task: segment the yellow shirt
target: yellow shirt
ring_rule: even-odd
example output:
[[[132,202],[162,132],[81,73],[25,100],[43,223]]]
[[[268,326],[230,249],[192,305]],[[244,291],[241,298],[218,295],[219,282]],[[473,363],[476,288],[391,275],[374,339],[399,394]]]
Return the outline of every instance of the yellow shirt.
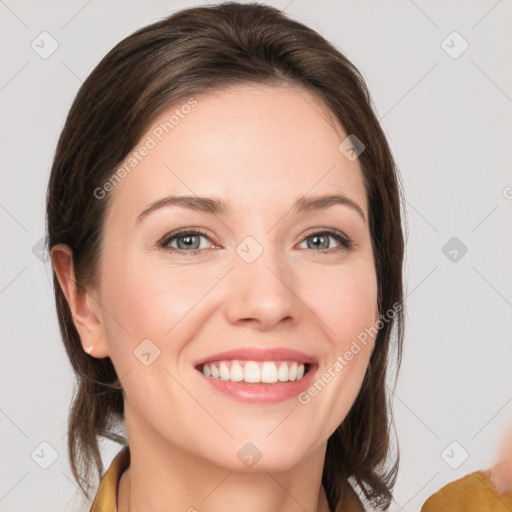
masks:
[[[490,480],[490,472],[487,470],[481,470],[469,474],[444,486],[441,490],[430,496],[422,506],[421,512],[510,512],[512,509],[512,493],[501,495]]]
[[[420,512],[510,512],[512,508],[512,493],[505,495],[499,495],[496,489],[489,479],[489,471],[476,471],[446,485],[440,490],[428,498],[422,507]],[[89,512],[117,512],[117,491],[120,478],[125,469],[130,465],[130,449],[126,446],[116,455],[108,469],[102,478],[92,505]],[[363,510],[355,494],[349,498],[346,506],[336,512],[348,512]]]

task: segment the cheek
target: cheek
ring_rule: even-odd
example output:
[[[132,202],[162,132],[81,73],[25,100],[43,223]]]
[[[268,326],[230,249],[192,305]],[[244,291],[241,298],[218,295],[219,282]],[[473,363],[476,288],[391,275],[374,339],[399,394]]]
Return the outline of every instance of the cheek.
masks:
[[[317,324],[322,326],[324,337],[331,342],[323,362],[323,367],[316,380],[308,390],[299,397],[300,403],[311,406],[317,416],[325,418],[324,429],[326,435],[330,435],[347,415],[360,390],[374,345],[376,334],[375,325],[377,313],[377,281],[373,265],[361,262],[361,265],[337,269],[329,275],[324,275],[319,283],[324,285],[321,293],[318,286],[311,286],[309,290],[309,304],[321,321]]]
[[[155,264],[144,265],[134,260],[133,265],[128,262],[122,267],[118,266],[104,272],[105,278],[103,284],[104,293],[102,300],[104,304],[106,336],[114,362],[133,364],[133,353],[144,340],[150,339],[162,353],[158,363],[169,362],[175,357],[193,336],[193,321],[199,313],[206,314],[205,308],[209,301],[202,299],[219,279],[219,269],[211,268],[198,273],[197,267],[191,266],[177,269]]]
[[[163,351],[172,339],[173,354],[179,352],[190,339],[190,321],[194,318],[200,322],[200,316],[209,316],[215,306],[206,296],[217,283],[225,271],[216,264],[201,268],[200,273],[197,266],[162,267],[161,262],[147,265],[135,260],[132,265],[128,260],[124,265],[113,266],[104,273],[104,294],[102,298],[107,312],[105,316],[108,341],[113,357],[121,358],[131,354],[144,339],[151,339]],[[318,324],[338,352],[345,351],[353,339],[375,322],[377,291],[376,275],[371,261],[367,259],[353,260],[351,265],[335,267],[302,268],[298,273],[294,292],[318,320]]]
[[[303,282],[304,296],[308,298],[308,304],[321,320],[327,336],[336,347],[337,351],[344,350],[360,333],[374,325],[377,311],[377,283],[374,268],[369,264],[361,264],[358,268],[354,266],[336,269],[331,272],[325,272],[314,279]]]
[[[104,314],[105,332],[111,359],[120,378],[126,395],[139,412],[148,417],[154,414],[155,401],[147,401],[147,396],[166,398],[176,404],[188,402],[179,385],[175,384],[166,371],[174,372],[175,361],[193,335],[188,314],[208,288],[207,283],[193,282],[182,272],[151,270],[140,265],[128,265],[123,268],[113,269],[105,281],[104,294],[105,309],[109,314]]]

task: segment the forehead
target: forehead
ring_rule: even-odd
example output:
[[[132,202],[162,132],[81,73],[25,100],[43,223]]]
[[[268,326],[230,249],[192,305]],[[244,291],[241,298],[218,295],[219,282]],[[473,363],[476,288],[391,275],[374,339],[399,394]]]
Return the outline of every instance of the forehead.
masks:
[[[366,198],[359,161],[350,161],[339,149],[339,145],[347,135],[341,125],[321,100],[304,88],[255,85],[251,84],[232,87],[187,98],[174,104],[157,117],[124,162],[124,167],[129,171],[112,192],[110,215],[122,214],[124,220],[134,223],[137,216],[149,203],[171,194],[214,196],[224,198],[241,214],[243,209],[258,208],[262,211],[274,205],[281,205],[280,211],[301,195],[340,192],[350,196],[366,211]]]

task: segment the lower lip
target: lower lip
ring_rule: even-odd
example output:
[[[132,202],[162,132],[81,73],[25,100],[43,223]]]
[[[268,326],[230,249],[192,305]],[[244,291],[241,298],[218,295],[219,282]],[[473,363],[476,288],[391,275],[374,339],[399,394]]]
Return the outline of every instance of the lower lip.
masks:
[[[316,366],[311,365],[309,370],[300,381],[295,381],[270,383],[253,383],[225,381],[217,378],[207,377],[200,371],[201,376],[215,389],[236,400],[247,403],[276,403],[295,398],[301,393],[306,390],[311,383],[317,368]]]

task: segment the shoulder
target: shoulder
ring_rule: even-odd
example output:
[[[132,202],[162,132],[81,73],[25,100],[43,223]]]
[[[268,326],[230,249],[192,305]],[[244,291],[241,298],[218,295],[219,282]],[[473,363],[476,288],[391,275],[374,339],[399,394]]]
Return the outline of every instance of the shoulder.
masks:
[[[463,477],[447,484],[427,499],[421,508],[421,512],[480,512],[485,510],[487,512],[501,512],[512,509],[512,494],[499,494],[496,488],[490,479],[490,472],[481,470],[466,475]]]
[[[89,512],[117,512],[117,492],[120,478],[123,472],[130,464],[130,454],[128,446],[124,446],[117,454],[112,461],[108,469],[102,477],[95,497]]]

